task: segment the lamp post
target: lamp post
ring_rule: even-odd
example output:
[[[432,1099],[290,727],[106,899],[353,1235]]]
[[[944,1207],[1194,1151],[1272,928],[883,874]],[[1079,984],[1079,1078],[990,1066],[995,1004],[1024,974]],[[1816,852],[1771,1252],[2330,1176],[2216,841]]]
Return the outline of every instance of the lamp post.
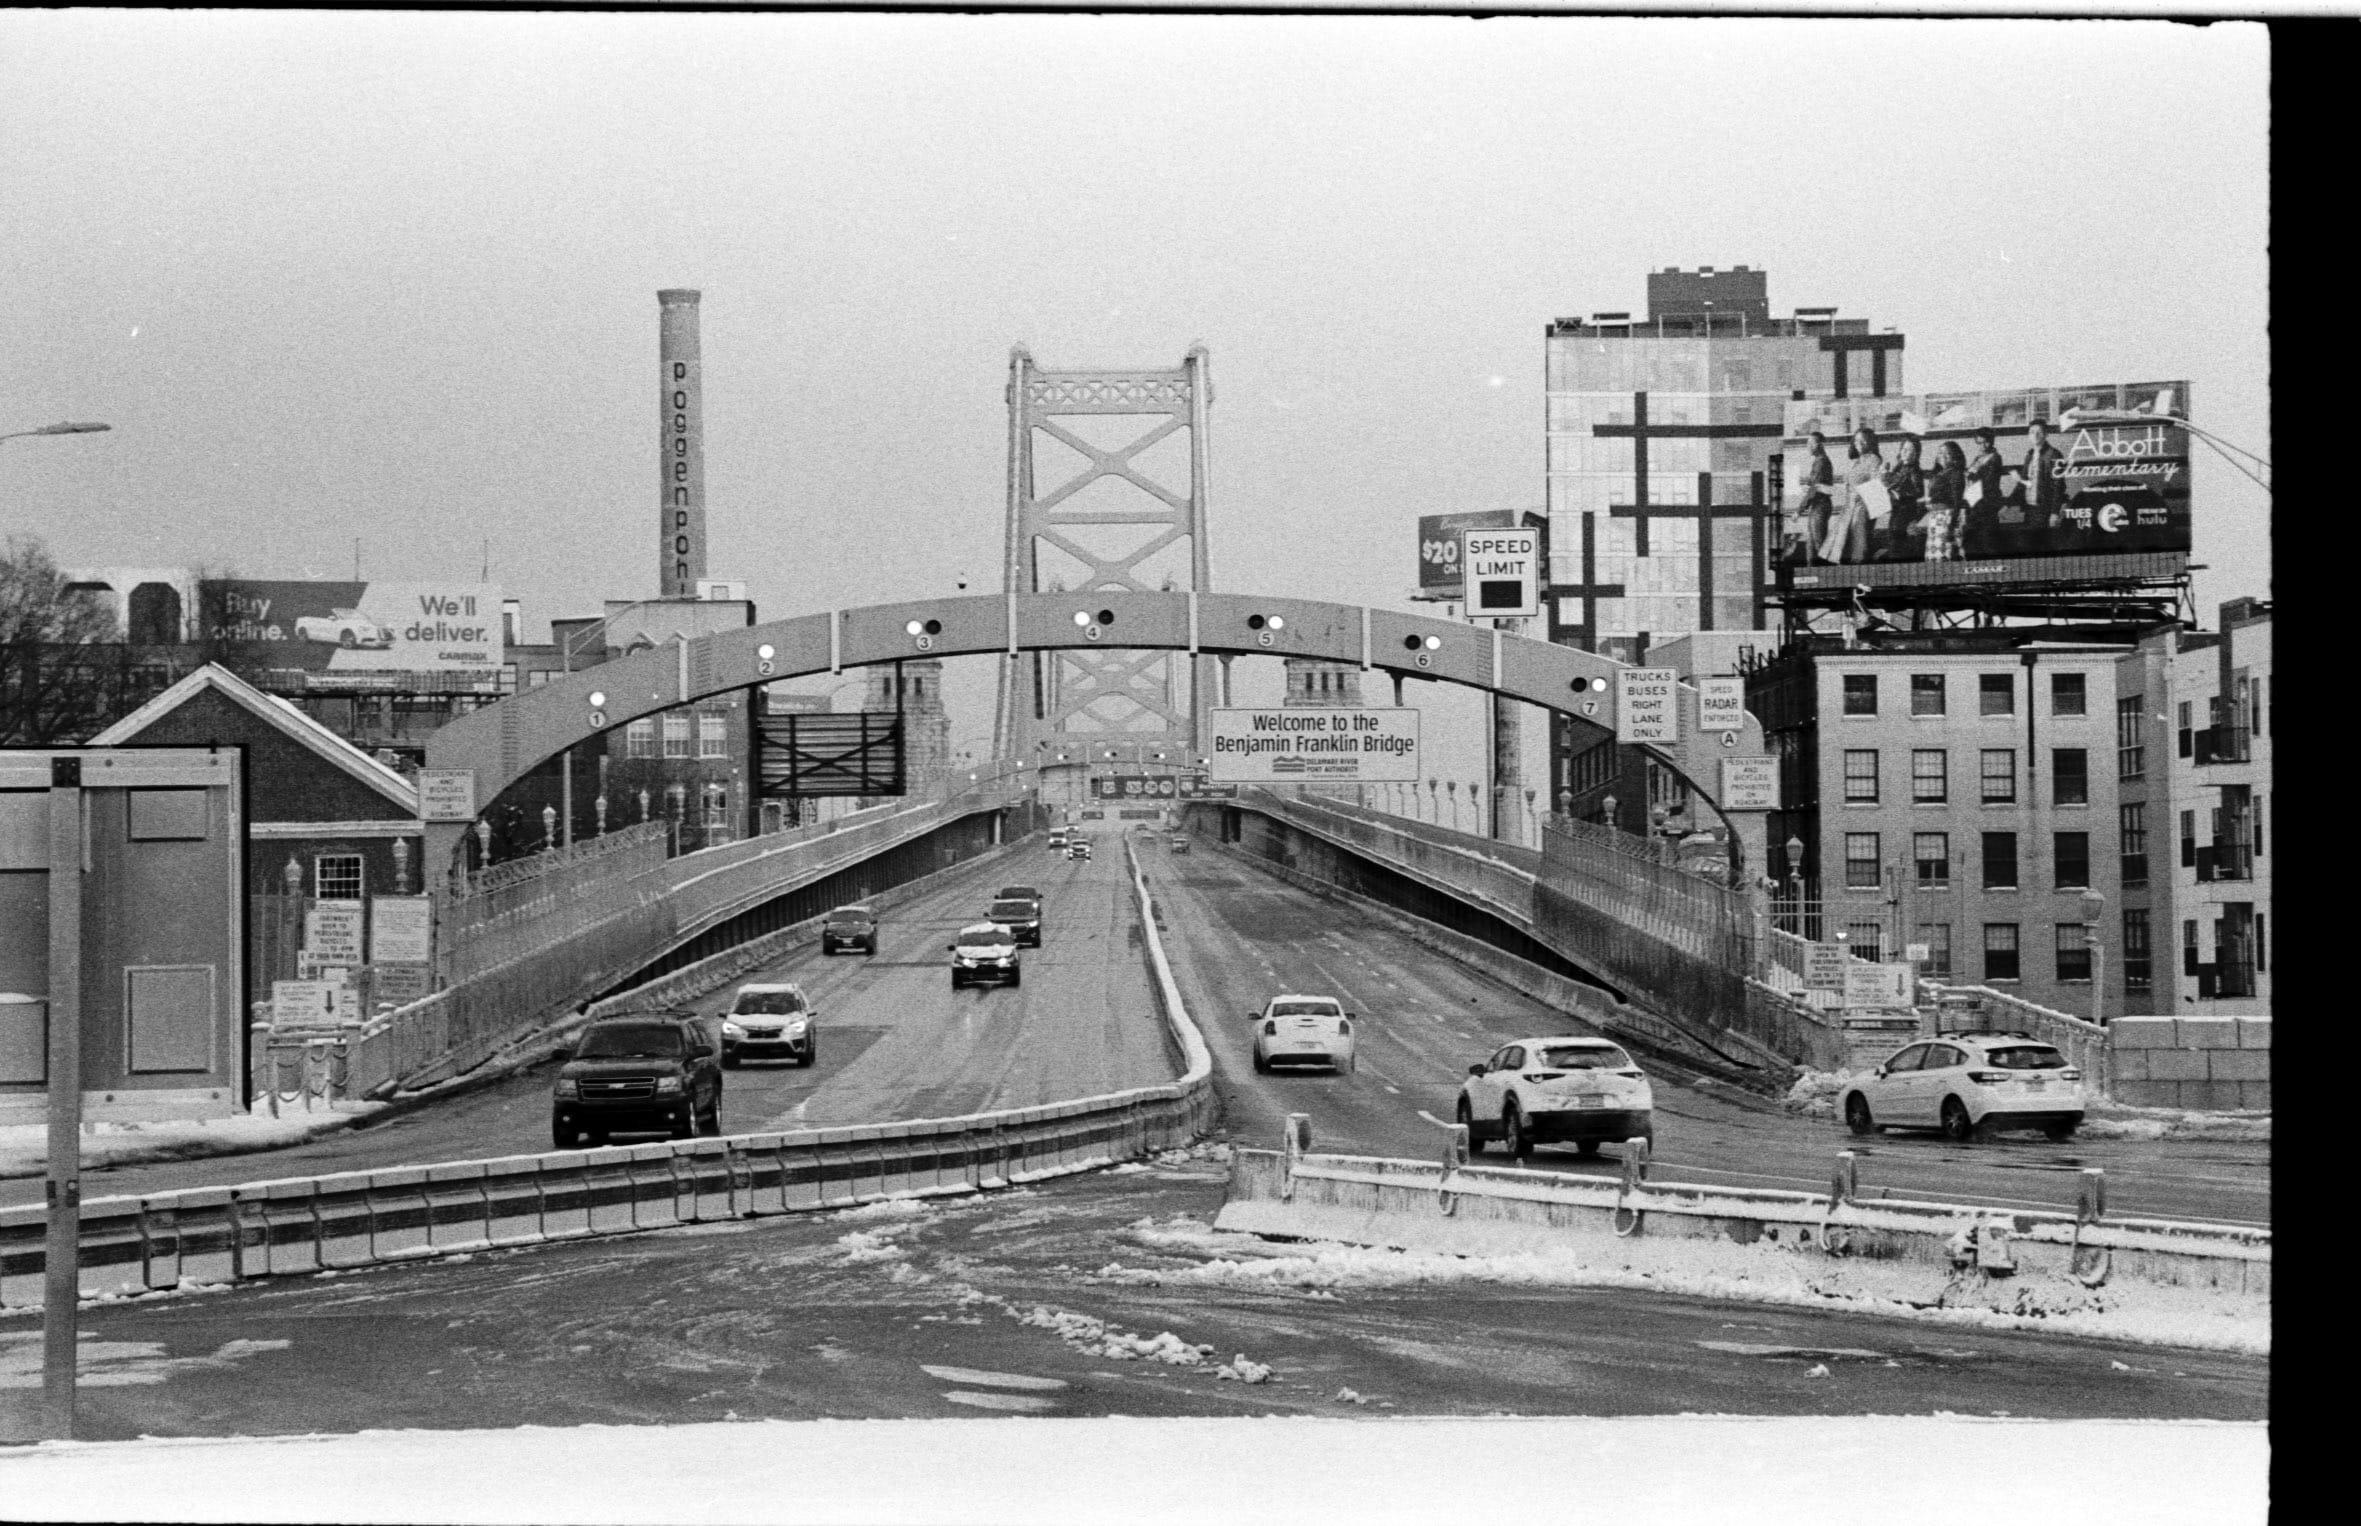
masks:
[[[1799,836],[1791,834],[1784,844],[1788,861],[1788,879],[1790,890],[1791,912],[1795,925],[1791,930],[1801,936],[1809,936],[1805,927],[1802,893],[1801,863],[1805,845]]]
[[[1559,789],[1557,796],[1557,815],[1569,823],[1572,818],[1573,791],[1569,789]]]
[[[2105,1026],[2104,956],[2101,930],[2105,904],[2105,896],[2094,888],[2086,888],[2080,898],[2085,917],[2087,946],[2091,958],[2093,991],[2092,1002],[2092,1020],[2095,1025]]]
[[[1527,787],[1523,790],[1525,802],[1525,818],[1527,833],[1536,848],[1540,847],[1540,839],[1534,807],[1537,791],[1534,787]]]
[[[1435,823],[1439,825],[1440,804],[1437,793],[1441,782],[1438,777],[1429,777],[1426,782],[1429,793],[1430,812]]]
[[[1618,799],[1611,793],[1602,798],[1603,823],[1612,829],[1618,825],[1617,817]]]

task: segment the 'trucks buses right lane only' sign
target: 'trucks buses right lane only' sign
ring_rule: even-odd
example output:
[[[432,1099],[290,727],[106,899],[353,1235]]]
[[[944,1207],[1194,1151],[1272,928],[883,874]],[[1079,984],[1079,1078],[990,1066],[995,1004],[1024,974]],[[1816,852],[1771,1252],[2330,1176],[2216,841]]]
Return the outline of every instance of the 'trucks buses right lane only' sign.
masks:
[[[1216,782],[1295,782],[1312,781],[1409,782],[1420,777],[1420,712],[1414,708],[1351,708],[1213,709],[1209,751],[1209,777]]]

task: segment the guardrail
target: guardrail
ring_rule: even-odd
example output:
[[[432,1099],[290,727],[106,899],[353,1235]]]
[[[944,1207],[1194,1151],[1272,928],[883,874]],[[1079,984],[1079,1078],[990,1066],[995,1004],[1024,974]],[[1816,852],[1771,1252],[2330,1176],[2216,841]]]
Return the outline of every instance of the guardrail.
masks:
[[[107,1297],[652,1229],[715,1220],[846,1207],[888,1196],[978,1191],[1099,1167],[1187,1144],[1208,1130],[1218,1110],[1210,1054],[1188,1015],[1164,954],[1144,876],[1133,856],[1129,862],[1152,990],[1187,1068],[1175,1082],[1047,1106],[884,1125],[778,1132],[520,1156],[84,1201],[80,1211],[81,1295]],[[38,1305],[43,1286],[45,1209],[38,1204],[0,1209],[0,1308]]]
[[[2270,1302],[2272,1235],[2266,1227],[2107,1217],[2103,1172],[2083,1172],[2081,1200],[2075,1212],[1861,1197],[1854,1152],[1840,1153],[1828,1194],[1650,1181],[1644,1142],[1627,1145],[1621,1176],[1610,1178],[1469,1164],[1465,1128],[1450,1125],[1442,1160],[1418,1161],[1311,1153],[1309,1117],[1293,1115],[1280,1150],[1235,1150],[1228,1198],[1215,1223],[1225,1230],[1458,1254],[1525,1254],[1610,1245],[1624,1270],[1717,1271],[1675,1245],[1645,1249],[1643,1241],[1714,1242],[1811,1258],[1810,1268],[1844,1267],[1836,1281],[1815,1269],[1815,1289],[1930,1305],[1982,1305],[2025,1313],[2102,1312],[2136,1307],[2178,1321],[2184,1335],[2227,1331],[2221,1319],[2243,1320],[2246,1340]]]

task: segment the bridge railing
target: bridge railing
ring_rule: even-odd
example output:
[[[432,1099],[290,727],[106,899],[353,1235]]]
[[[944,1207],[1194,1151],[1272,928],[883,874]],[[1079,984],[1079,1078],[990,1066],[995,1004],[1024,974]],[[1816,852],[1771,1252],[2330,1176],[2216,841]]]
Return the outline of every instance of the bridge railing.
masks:
[[[1448,831],[1331,798],[1298,795],[1249,787],[1241,790],[1241,799],[1369,856],[1502,915],[1520,928],[1530,928],[1533,913],[1533,891],[1539,856],[1533,850]]]

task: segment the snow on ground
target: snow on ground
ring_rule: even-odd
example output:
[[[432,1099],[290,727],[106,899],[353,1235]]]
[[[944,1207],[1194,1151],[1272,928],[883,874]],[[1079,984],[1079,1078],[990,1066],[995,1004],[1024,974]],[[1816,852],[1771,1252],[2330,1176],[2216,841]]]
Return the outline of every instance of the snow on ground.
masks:
[[[2269,1314],[2192,1294],[2131,1309],[2116,1292],[2027,1275],[1988,1286],[1963,1275],[1933,1304],[1900,1301],[1876,1283],[1876,1268],[1760,1251],[1717,1239],[1661,1239],[1624,1244],[1621,1261],[1571,1245],[1562,1251],[1465,1256],[1323,1242],[1272,1242],[1178,1215],[1165,1221],[1137,1220],[1124,1234],[1142,1247],[1190,1263],[1145,1268],[1109,1262],[1094,1275],[1101,1280],[1136,1285],[1283,1287],[1311,1292],[1472,1282],[1516,1286],[1614,1287],[1700,1297],[1876,1314],[1991,1329],[2040,1330],[2164,1345],[2268,1355],[2270,1348]],[[1631,1264],[1643,1252],[1653,1265]]]
[[[1751,1526],[1987,1526],[1998,1517],[2093,1526],[2245,1526],[2268,1519],[2269,1438],[2262,1423],[2035,1420],[1937,1416],[1521,1418],[936,1419],[361,1432],[357,1435],[46,1444],[0,1451],[0,1494],[12,1519],[225,1522],[935,1522],[1180,1522],[1433,1521],[1468,1516],[1479,1477],[1481,1515],[1497,1519],[1744,1520]],[[1500,1455],[1546,1459],[1535,1466],[1486,1466]],[[303,1487],[257,1486],[272,1479],[311,1481]]]
[[[2150,1140],[2168,1138],[2270,1142],[2272,1117],[2269,1111],[2213,1112],[2166,1108],[2135,1107],[2096,1097],[2089,1099],[2081,1134],[2092,1139]],[[1788,1111],[1816,1119],[1835,1119],[1843,1088],[1866,1075],[1857,1071],[1801,1071],[1783,1101]]]
[[[350,1126],[358,1119],[385,1106],[376,1102],[342,1102],[314,1111],[291,1111],[275,1118],[264,1112],[213,1119],[139,1123],[89,1123],[82,1131],[81,1165],[87,1169],[274,1150]],[[47,1124],[0,1125],[0,1178],[40,1175],[47,1169]]]

